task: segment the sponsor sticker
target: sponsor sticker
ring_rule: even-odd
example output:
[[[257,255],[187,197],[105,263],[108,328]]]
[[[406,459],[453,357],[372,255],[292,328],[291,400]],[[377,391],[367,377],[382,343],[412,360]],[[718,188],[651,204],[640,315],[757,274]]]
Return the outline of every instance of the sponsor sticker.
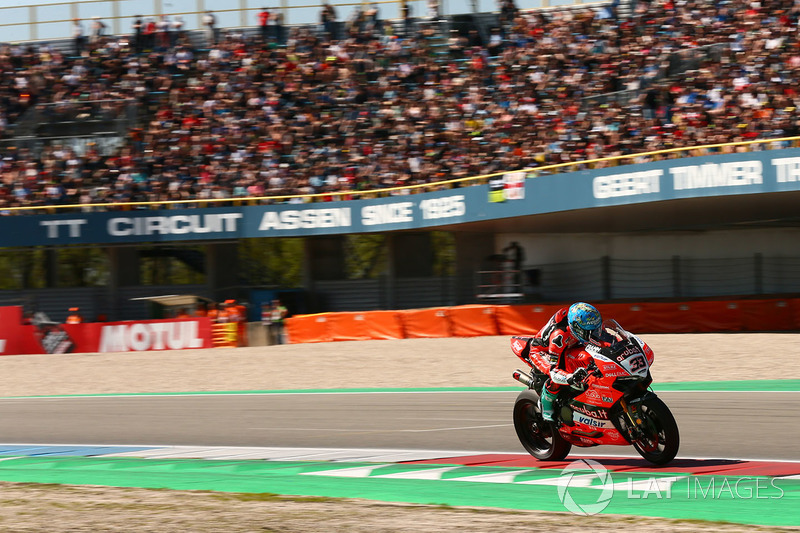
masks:
[[[600,394],[599,393],[595,391],[590,389],[585,394],[587,398],[591,398],[593,399],[600,400],[601,398]]]
[[[607,422],[590,417],[579,414],[576,418],[579,423],[593,427],[598,428],[603,428],[607,427]]]
[[[585,406],[581,405],[572,405],[571,407],[574,411],[593,417],[601,419],[608,419],[608,414],[606,410],[602,409],[590,409]]]

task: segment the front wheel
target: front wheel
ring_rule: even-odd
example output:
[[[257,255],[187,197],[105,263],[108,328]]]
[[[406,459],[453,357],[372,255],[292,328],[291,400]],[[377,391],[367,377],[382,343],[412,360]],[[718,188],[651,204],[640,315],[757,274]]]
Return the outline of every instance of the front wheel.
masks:
[[[667,464],[677,455],[680,441],[678,426],[669,408],[663,401],[656,397],[651,397],[641,402],[639,410],[639,414],[643,422],[640,428],[644,434],[642,438],[632,441],[633,446],[641,456],[652,463],[659,465]]]
[[[538,459],[548,461],[555,461],[564,459],[569,453],[571,449],[571,444],[563,439],[552,423],[543,420],[539,407],[539,396],[532,390],[524,390],[517,398],[514,406],[513,419],[516,432],[523,447],[532,455]]]

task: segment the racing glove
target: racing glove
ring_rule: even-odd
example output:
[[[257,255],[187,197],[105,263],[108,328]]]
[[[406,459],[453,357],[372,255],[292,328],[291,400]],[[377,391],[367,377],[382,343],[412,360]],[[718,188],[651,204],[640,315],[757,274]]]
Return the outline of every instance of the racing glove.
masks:
[[[585,368],[580,368],[573,373],[570,374],[558,369],[551,370],[550,375],[552,381],[557,384],[562,385],[572,385],[581,383],[583,379],[587,376],[587,372]]]

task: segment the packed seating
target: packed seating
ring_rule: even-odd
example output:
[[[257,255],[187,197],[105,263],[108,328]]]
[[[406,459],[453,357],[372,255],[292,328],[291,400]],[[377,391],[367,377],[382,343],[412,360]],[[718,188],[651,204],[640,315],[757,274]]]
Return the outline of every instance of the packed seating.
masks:
[[[621,18],[613,9],[566,8],[544,11],[507,11],[486,40],[477,33],[440,35],[438,25],[421,25],[408,33],[371,15],[348,25],[338,41],[316,27],[289,27],[285,39],[260,38],[257,33],[223,32],[200,45],[183,34],[142,46],[129,35],[100,37],[86,44],[79,55],[47,45],[0,46],[0,129],[2,133],[0,207],[277,196],[369,190],[438,181],[669,148],[800,135],[797,86],[800,52],[796,35],[800,10],[791,0],[762,3],[742,1],[641,0],[632,14]],[[109,155],[90,145],[84,154],[54,142],[38,154],[8,142],[21,115],[32,106],[58,103],[71,120],[80,120],[83,101],[137,101],[143,117],[119,148]],[[692,68],[669,76],[682,60]]]

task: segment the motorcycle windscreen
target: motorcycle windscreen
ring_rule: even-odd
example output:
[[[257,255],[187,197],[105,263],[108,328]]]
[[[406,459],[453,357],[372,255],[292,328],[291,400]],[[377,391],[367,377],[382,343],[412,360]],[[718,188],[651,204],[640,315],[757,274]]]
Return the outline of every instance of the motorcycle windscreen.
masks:
[[[596,340],[597,345],[607,349],[602,350],[607,356],[611,360],[624,368],[629,374],[646,378],[649,368],[649,360],[643,348],[644,343],[634,335],[625,330],[613,318],[603,322],[597,333]]]

